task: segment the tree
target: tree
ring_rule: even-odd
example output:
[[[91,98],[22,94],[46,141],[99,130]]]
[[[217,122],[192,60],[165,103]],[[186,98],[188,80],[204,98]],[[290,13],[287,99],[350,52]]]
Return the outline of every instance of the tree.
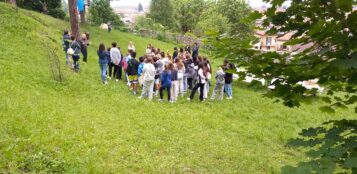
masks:
[[[174,20],[174,16],[173,18],[174,12],[173,14],[174,10],[171,0],[152,0],[151,3],[150,8],[150,12],[148,15],[148,17],[152,19],[156,22],[161,24],[169,28],[173,26]]]
[[[265,96],[276,99],[275,102],[280,102],[289,107],[299,107],[301,102],[310,96],[320,95],[316,89],[306,89],[300,82],[316,79],[318,84],[325,89],[321,96],[322,101],[326,102],[326,106],[320,107],[323,112],[333,113],[338,108],[353,108],[357,114],[357,11],[352,8],[357,4],[356,0],[311,0],[307,1],[297,0],[290,0],[290,6],[285,11],[277,10],[286,0],[265,0],[273,5],[263,14],[256,12],[244,21],[250,23],[259,18],[263,18],[263,26],[267,29],[269,34],[293,32],[292,39],[284,45],[297,46],[306,46],[304,51],[293,53],[261,52],[252,49],[252,43],[256,43],[256,38],[251,36],[241,37],[234,35],[227,36],[212,34],[209,43],[214,46],[217,56],[223,56],[236,62],[238,66],[246,71],[236,72],[240,75],[240,79],[244,79],[248,75],[267,80],[270,85],[274,85],[276,89],[267,91]],[[332,120],[319,127],[303,131],[303,136],[299,141],[300,145],[305,145],[313,147],[311,153],[312,157],[310,163],[304,162],[297,166],[308,164],[309,170],[305,172],[292,167],[283,168],[284,173],[300,172],[305,173],[357,173],[357,146],[356,142],[357,132],[356,118],[349,120]],[[255,85],[260,83],[251,83]]]
[[[205,4],[204,0],[176,0],[174,4],[175,8],[175,12],[176,26],[180,32],[184,34],[185,33],[189,31],[192,31],[196,26],[202,13],[204,8],[205,8]]]
[[[143,7],[141,3],[139,3],[138,6],[138,12],[140,12],[144,11]]]
[[[62,8],[62,2],[57,0],[34,0],[30,1],[26,0],[17,0],[17,4],[20,8],[24,8],[30,10],[41,12],[57,18],[64,19],[65,15],[65,13],[63,9]]]
[[[135,21],[136,21],[134,26],[135,30],[139,30],[138,31],[143,29],[148,30],[150,30],[161,31],[165,29],[164,26],[163,26],[159,23],[155,23],[152,19],[145,16],[138,16]]]
[[[231,33],[238,34],[242,36],[251,33],[252,29],[252,27],[250,23],[245,23],[241,20],[249,16],[251,9],[247,3],[245,2],[247,1],[239,0],[219,0],[218,2],[214,1],[217,5],[219,13],[226,17],[232,27],[231,28]]]
[[[94,0],[91,4],[91,6],[89,10],[90,16],[90,20],[92,24],[99,25],[103,23],[111,22],[112,24],[117,25],[123,25],[122,21],[121,21],[119,16],[113,12],[113,10],[110,6],[110,1],[108,0]]]
[[[199,36],[203,36],[206,32],[213,31],[218,33],[221,34],[231,31],[231,27],[227,17],[224,16],[218,12],[218,9],[216,3],[212,2],[206,2],[205,7],[205,9],[202,13],[196,26],[195,27],[194,33]]]
[[[68,0],[69,10],[70,16],[70,20],[72,35],[76,37],[77,41],[78,40],[80,39],[80,34],[79,27],[77,4],[77,0]]]

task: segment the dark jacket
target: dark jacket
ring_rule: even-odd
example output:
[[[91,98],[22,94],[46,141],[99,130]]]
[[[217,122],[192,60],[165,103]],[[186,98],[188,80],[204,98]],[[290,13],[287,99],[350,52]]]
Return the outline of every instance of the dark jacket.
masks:
[[[110,57],[110,55],[108,51],[97,51],[97,55],[99,56],[99,64],[108,64],[108,57]]]
[[[193,49],[192,56],[194,61],[196,61],[199,53],[199,47],[197,46],[196,45]]]
[[[138,73],[139,62],[134,58],[133,58],[129,60],[128,63],[127,71],[128,75],[137,75]]]
[[[67,52],[69,48],[71,41],[72,43],[70,35],[66,34],[68,35],[64,35],[63,38],[63,48],[65,52]]]
[[[173,59],[176,59],[178,56],[178,51],[176,51],[178,50],[174,51],[173,55]]]
[[[178,71],[177,70],[173,70],[171,74],[171,81],[177,81],[178,79]]]
[[[170,88],[171,86],[171,72],[169,71],[164,71],[161,75],[160,79],[161,83],[161,86],[165,88]]]

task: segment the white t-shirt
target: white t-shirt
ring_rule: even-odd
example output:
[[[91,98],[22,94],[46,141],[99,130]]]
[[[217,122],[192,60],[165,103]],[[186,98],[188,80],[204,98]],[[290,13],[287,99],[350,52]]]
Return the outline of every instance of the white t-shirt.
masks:
[[[151,81],[155,79],[155,69],[154,65],[150,63],[146,63],[143,68],[143,77],[144,81]]]

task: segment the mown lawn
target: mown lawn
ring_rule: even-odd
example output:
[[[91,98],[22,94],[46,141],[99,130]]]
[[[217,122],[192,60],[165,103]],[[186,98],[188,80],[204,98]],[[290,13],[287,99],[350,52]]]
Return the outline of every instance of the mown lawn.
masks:
[[[125,48],[130,40],[134,41],[140,54],[143,53],[148,42],[165,50],[172,49],[174,45],[115,31],[110,34],[97,28],[85,27],[82,31],[90,31],[92,44],[89,48],[89,63],[81,66],[81,72],[77,75],[63,66],[65,81],[60,83],[52,79],[47,53],[49,48],[58,48],[57,54],[64,58],[61,49],[62,30],[69,27],[67,23],[36,13],[21,10],[17,13],[6,5],[0,2],[0,67],[0,173],[150,173],[279,173],[282,166],[293,165],[306,158],[303,150],[294,149],[285,146],[289,139],[295,138],[302,129],[318,125],[330,119],[350,118],[354,115],[352,111],[340,111],[332,116],[322,113],[317,109],[322,103],[317,100],[310,104],[304,104],[299,108],[291,109],[262,96],[260,92],[249,89],[237,83],[234,84],[234,99],[220,102],[199,102],[197,98],[191,103],[182,98],[175,104],[142,101],[131,95],[124,83],[111,81],[106,87],[100,83],[99,68],[95,51],[100,41],[109,44],[113,41],[117,41],[121,47]],[[222,60],[213,60],[217,64]]]

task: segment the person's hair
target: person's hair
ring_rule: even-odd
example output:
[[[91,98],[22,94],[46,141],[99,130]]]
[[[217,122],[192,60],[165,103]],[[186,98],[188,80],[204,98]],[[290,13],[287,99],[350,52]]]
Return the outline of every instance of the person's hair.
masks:
[[[134,58],[135,59],[137,54],[134,50],[132,53],[132,58]]]
[[[75,36],[72,35],[71,38],[71,40],[75,40]]]
[[[172,56],[169,54],[168,53],[167,58],[171,61],[172,60]]]
[[[174,50],[177,51],[177,47],[174,47]]]
[[[102,42],[99,46],[98,51],[103,52],[101,51],[105,51],[105,46]]]
[[[204,76],[207,76],[207,69],[206,69],[204,64],[203,63],[199,63],[198,65],[198,69],[202,69],[203,71]]]
[[[203,60],[202,56],[198,56],[198,61],[200,62],[204,61]]]
[[[108,46],[107,51],[110,51],[112,49],[109,47]]]
[[[151,50],[152,53],[156,53],[156,49],[152,47]]]
[[[69,31],[68,30],[64,30],[64,35],[68,35]]]
[[[131,50],[128,50],[128,54],[131,56],[133,56],[133,50],[129,49]]]
[[[86,35],[87,40],[91,39],[90,38],[90,33],[88,32],[83,33]]]
[[[117,43],[115,42],[113,42],[112,45],[112,47],[117,47]]]
[[[163,52],[160,53],[160,54],[163,59],[165,57],[165,53]]]
[[[178,59],[174,60],[176,61],[176,64],[178,69],[182,69],[184,66],[183,62],[181,61],[183,60]]]
[[[155,53],[158,54],[162,53],[161,52],[160,48],[157,48]]]
[[[187,60],[192,58],[191,57],[190,55],[186,55],[186,58]]]
[[[182,48],[180,48],[180,52],[184,52],[184,49]]]
[[[228,59],[224,59],[224,64],[229,64],[229,60]]]
[[[131,41],[130,40],[129,45],[133,46],[131,45],[134,45],[133,41]]]
[[[154,56],[153,59],[154,62],[157,62],[158,61],[158,57]]]
[[[169,64],[166,64],[164,67],[164,71],[167,72],[169,69],[170,71],[170,67]]]
[[[169,70],[174,71],[174,64],[170,62],[168,65]]]
[[[144,62],[145,58],[143,57],[139,57],[139,60],[141,63]]]
[[[146,61],[147,59],[147,63],[153,63],[153,60],[151,56],[150,56],[148,57],[147,57]]]

